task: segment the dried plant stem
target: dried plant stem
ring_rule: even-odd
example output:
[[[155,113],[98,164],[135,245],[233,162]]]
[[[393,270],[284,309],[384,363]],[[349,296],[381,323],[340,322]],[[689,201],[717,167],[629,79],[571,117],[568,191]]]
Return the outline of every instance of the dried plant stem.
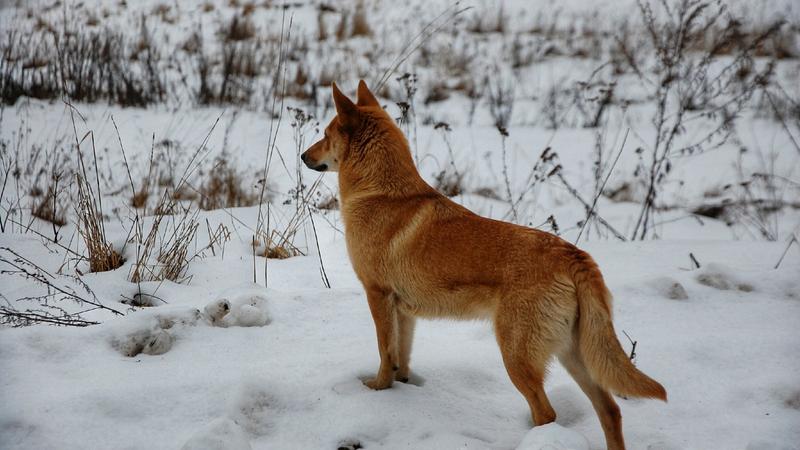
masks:
[[[621,155],[626,143],[630,129],[628,128],[624,136],[622,143],[618,152],[602,183],[599,188],[594,197],[592,204],[587,212],[587,216],[582,225],[574,243],[577,245],[595,210],[599,198],[602,194],[603,190],[611,175]]]
[[[594,211],[592,209],[590,205],[581,197],[579,193],[563,176],[560,172],[560,170],[556,170],[554,174],[562,183],[572,196],[582,203],[587,212],[587,214],[595,219],[605,227],[618,239],[625,242],[627,239],[609,223]]]

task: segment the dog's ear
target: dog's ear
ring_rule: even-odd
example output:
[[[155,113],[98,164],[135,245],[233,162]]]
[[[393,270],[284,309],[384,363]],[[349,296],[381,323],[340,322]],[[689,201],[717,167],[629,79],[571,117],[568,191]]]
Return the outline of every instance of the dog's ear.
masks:
[[[356,105],[339,90],[335,82],[332,85],[333,99],[339,121],[343,128],[350,130],[356,129],[359,125],[361,121],[360,113]]]
[[[366,84],[364,80],[360,80],[358,87],[357,94],[357,106],[380,106],[378,101],[373,94],[369,89]]]

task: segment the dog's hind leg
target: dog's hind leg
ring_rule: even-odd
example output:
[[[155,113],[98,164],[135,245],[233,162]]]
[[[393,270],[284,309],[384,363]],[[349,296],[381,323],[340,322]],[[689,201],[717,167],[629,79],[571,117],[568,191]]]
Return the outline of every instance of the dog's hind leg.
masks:
[[[545,341],[534,323],[506,314],[499,310],[495,322],[495,331],[505,367],[512,382],[526,399],[530,407],[532,419],[535,425],[542,425],[555,421],[556,415],[544,391],[544,380],[546,372],[546,367],[551,355],[550,346],[541,344]]]
[[[522,300],[508,299],[500,303],[495,318],[495,330],[505,366],[513,383],[526,399],[530,407],[534,425],[542,425],[555,421],[556,415],[544,391],[544,380],[548,364],[553,356],[562,348],[570,344],[570,337],[575,315],[576,305],[575,301],[565,301],[561,292],[556,291]]]
[[[502,352],[503,360],[511,381],[526,399],[530,407],[532,420],[535,425],[543,425],[555,421],[556,414],[545,393],[544,388],[545,364],[541,364],[541,361],[531,361],[525,353],[513,353],[507,350]]]
[[[397,361],[398,369],[395,375],[395,379],[402,382],[408,382],[410,373],[410,359],[413,341],[416,319],[415,317],[404,313],[400,310],[396,311],[397,323]]]
[[[622,430],[620,409],[609,392],[604,389],[592,379],[579,355],[576,345],[558,356],[562,364],[589,398],[600,420],[605,435],[608,450],[624,450],[625,448]]]

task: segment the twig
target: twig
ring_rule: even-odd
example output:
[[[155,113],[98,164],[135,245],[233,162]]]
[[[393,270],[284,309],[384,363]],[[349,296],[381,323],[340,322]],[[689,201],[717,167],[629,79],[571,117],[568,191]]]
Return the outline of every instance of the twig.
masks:
[[[18,327],[38,323],[45,323],[53,325],[83,327],[99,324],[99,322],[90,321],[68,315],[62,317],[50,315],[46,313],[39,313],[32,311],[17,311],[0,305],[0,316],[4,318],[1,322],[6,322],[10,317],[14,323],[12,326]]]
[[[780,258],[774,267],[774,269],[778,269],[788,251],[792,244],[799,242],[798,241],[797,236],[793,234],[787,245]]]
[[[606,176],[594,198],[591,206],[587,214],[586,220],[584,221],[576,238],[575,243],[577,245],[585,228],[589,222],[590,218],[593,213],[599,198],[602,194],[603,190],[613,171],[623,151],[630,129],[628,127],[624,136],[623,141],[617,154]]]
[[[420,48],[426,41],[459,15],[473,7],[466,7],[458,9],[459,5],[457,1],[455,4],[447,8],[432,20],[419,32],[409,40],[395,57],[392,62],[373,86],[373,91],[378,92],[396,71],[398,67]],[[443,22],[431,30],[429,29],[450,10],[454,11]],[[415,43],[419,38],[419,43]]]
[[[689,257],[692,263],[695,267],[697,269],[701,268],[701,266],[699,262],[693,254],[693,253],[689,252]]]
[[[320,267],[320,272],[322,280],[326,288],[330,289],[331,287],[327,274],[325,270],[322,258],[318,239],[318,235],[316,229],[312,213],[307,203],[306,206],[308,210],[309,218],[311,223],[317,250]]]
[[[575,188],[570,185],[560,172],[560,166],[557,166],[552,173],[558,178],[567,189],[573,197],[580,201],[592,217],[593,217],[604,226],[618,239],[622,241],[627,241],[627,239],[609,223],[595,212],[591,210],[590,205],[583,199]]]
[[[81,280],[77,277],[70,277],[80,284],[83,289],[93,297],[93,299],[88,299],[80,295],[73,289],[59,286],[54,283],[55,277],[43,268],[30,260],[24,257],[10,248],[6,247],[0,247],[0,249],[14,255],[13,260],[0,256],[0,262],[4,263],[17,270],[6,270],[0,271],[2,273],[17,274],[27,279],[30,279],[47,287],[49,291],[48,296],[52,296],[56,293],[64,295],[65,297],[76,301],[80,303],[85,303],[101,309],[106,310],[118,315],[123,315],[123,313],[113,308],[108,307],[100,303],[86,283]]]
[[[636,356],[635,352],[638,341],[636,341],[632,340],[630,336],[623,329],[622,331],[623,333],[630,342],[631,342],[632,346],[631,351],[629,357],[629,359],[633,362]]]

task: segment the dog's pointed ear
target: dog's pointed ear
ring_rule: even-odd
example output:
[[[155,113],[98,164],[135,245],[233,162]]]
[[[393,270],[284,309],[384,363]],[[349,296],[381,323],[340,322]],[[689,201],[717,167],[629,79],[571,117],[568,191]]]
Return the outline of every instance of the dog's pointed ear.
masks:
[[[363,78],[359,83],[357,93],[357,106],[380,106],[379,102],[367,86]]]
[[[335,82],[332,85],[333,98],[340,124],[347,129],[353,129],[357,128],[361,121],[360,113],[356,105],[346,96],[340,91]]]

